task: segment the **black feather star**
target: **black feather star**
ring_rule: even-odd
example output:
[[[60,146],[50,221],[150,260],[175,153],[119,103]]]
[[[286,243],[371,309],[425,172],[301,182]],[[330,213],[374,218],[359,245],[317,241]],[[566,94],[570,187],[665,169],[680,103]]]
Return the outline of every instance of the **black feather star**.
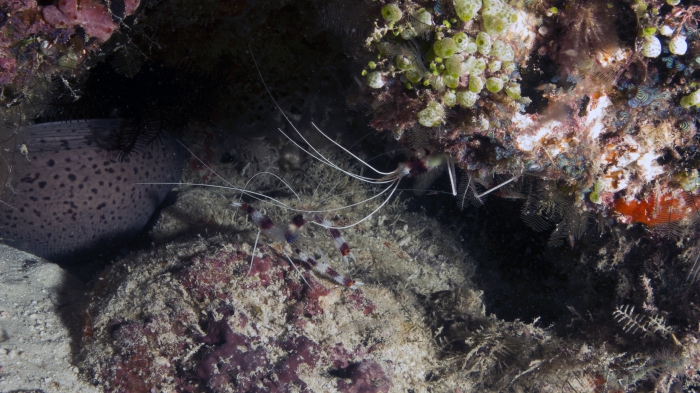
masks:
[[[38,117],[36,122],[67,121],[96,118],[123,118],[128,120],[123,128],[103,143],[111,149],[119,150],[120,160],[158,141],[166,135],[181,136],[191,122],[207,122],[221,95],[224,83],[218,78],[203,74],[197,70],[167,67],[162,64],[150,62],[141,63],[139,71],[135,68],[143,59],[118,53],[112,57],[94,66],[87,77],[81,80],[58,77],[53,80],[51,94]]]

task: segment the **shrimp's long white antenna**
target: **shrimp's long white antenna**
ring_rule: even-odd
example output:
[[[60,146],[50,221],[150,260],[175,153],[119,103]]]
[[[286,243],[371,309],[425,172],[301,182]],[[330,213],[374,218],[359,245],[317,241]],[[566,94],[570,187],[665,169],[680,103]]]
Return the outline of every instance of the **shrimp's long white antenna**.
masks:
[[[249,44],[248,48],[252,58],[253,59],[256,70],[266,91],[273,102],[277,108],[283,116],[289,125],[298,133],[300,133],[285,113],[281,107],[274,98],[271,93],[263,77],[258,65],[255,57],[252,50]]]
[[[456,175],[455,170],[454,163],[450,158],[449,156],[446,156],[448,172],[453,196],[457,196],[456,179]]]
[[[482,197],[492,192],[497,190],[502,187],[508,184],[516,179],[516,176],[513,176],[512,178],[482,193],[478,195],[475,195],[476,197],[480,199]]]
[[[318,156],[318,158],[302,147],[285,133],[281,129],[277,129],[299,148],[311,156],[331,167],[357,179],[371,183],[375,181],[375,179],[354,174],[344,170],[330,160],[321,153],[294,127],[293,128],[299,136]],[[335,145],[369,168],[376,172],[378,174],[387,176],[396,175],[398,171],[388,172],[382,172],[376,169],[352,153],[329,137],[312,122],[312,124],[318,132]]]
[[[376,179],[371,178],[355,174],[344,170],[327,158],[316,149],[297,131],[297,132],[304,142],[308,144],[309,146],[318,156],[311,153],[296,142],[280,129],[278,129],[281,133],[300,149],[309,155],[313,157],[323,163],[356,179],[370,183],[376,182]]]
[[[265,81],[260,70],[252,50],[249,45],[249,50],[258,74],[268,95],[287,122],[292,128],[310,147],[321,158],[314,156],[317,159],[336,169],[342,170],[342,172],[360,180],[367,179],[363,181],[374,180],[366,177],[353,174],[343,170],[329,160],[319,152],[305,139],[301,133],[291,121],[278,103],[274,98]],[[342,149],[350,154],[358,160],[379,174],[386,175],[386,176],[395,174],[393,172],[387,173],[378,171],[341,146]],[[280,129],[283,134],[298,147],[308,154],[312,156],[314,155],[309,152],[300,146],[288,136]],[[314,126],[319,132],[338,146],[340,146],[321,131],[314,125]]]
[[[698,262],[700,258],[700,253],[699,253],[695,261],[693,266],[690,271],[688,275],[687,280],[693,283],[696,281],[699,270],[698,267]]]
[[[176,141],[194,157],[205,167],[212,173],[216,176],[222,180],[228,185],[232,187],[233,187],[233,184],[232,184],[222,177],[204,162],[187,147],[180,141]]]
[[[359,193],[364,193],[372,191],[370,190],[361,190],[359,191],[351,191],[338,194],[327,197],[320,200],[317,202],[322,203],[326,201],[348,195]],[[452,195],[452,193],[450,192],[435,190],[431,190],[429,194],[443,194]],[[396,191],[425,191],[425,189],[401,188]]]
[[[261,231],[259,228],[258,230],[253,248],[251,252],[251,260],[248,271],[246,275],[247,276],[249,275],[252,270],[255,254],[257,252],[255,252]]]
[[[472,176],[468,176],[468,182],[464,189],[464,194],[463,192],[462,198],[459,205],[461,210],[462,209],[463,209],[465,204],[465,200],[467,195],[471,188]],[[475,197],[481,202],[481,201],[475,193]]]
[[[295,269],[307,286],[311,287],[311,286],[304,277],[303,275],[297,267],[293,262],[284,249],[282,250],[285,256],[293,267]]]
[[[165,185],[194,186],[198,186],[223,189],[235,191],[243,193],[255,199],[266,203],[270,203],[290,210],[301,211],[304,210],[297,210],[286,204],[271,197],[264,194],[235,187],[209,184],[193,183],[177,183],[155,182],[144,182],[140,183],[132,183],[138,185]]]
[[[389,201],[396,190],[399,184],[399,180],[397,179],[393,188],[391,192],[387,198],[382,203],[382,204],[369,214],[360,220],[352,224],[345,226],[339,227],[331,226],[327,226],[313,222],[311,222],[327,229],[337,229],[337,230],[350,228],[355,226],[363,222],[368,219],[383,207]]]
[[[322,163],[347,175],[361,181],[373,184],[381,184],[394,181],[392,180],[386,181],[378,180],[363,176],[352,173],[341,168],[328,159],[320,153],[300,134],[299,134],[302,139],[310,146],[313,151],[317,153],[320,157],[313,154],[307,150],[295,141],[280,129],[277,129],[296,146],[310,156],[316,159]],[[399,172],[389,172],[388,175],[395,175]]]
[[[269,203],[286,209],[290,211],[304,213],[324,213],[338,211],[359,205],[365,203],[382,195],[388,191],[391,187],[391,185],[387,187],[377,194],[373,196],[356,203],[336,208],[319,210],[310,210],[298,209],[284,203],[264,194],[259,193],[234,187],[222,186],[209,184],[191,183],[172,183],[154,182],[152,183],[134,183],[132,184],[145,185],[171,185],[194,186],[208,187],[215,188],[226,189],[240,192],[245,194],[252,198],[265,203]]]
[[[287,123],[291,126],[294,131],[301,136],[304,141],[308,144],[308,141],[304,138],[300,132],[292,122],[278,103],[274,98],[268,86],[265,81],[257,63],[257,61],[249,45],[249,51],[254,62],[255,67],[257,72],[264,87],[268,95],[276,107],[285,119]],[[337,167],[332,162],[316,151],[310,143],[309,145],[314,151],[322,157],[322,159],[315,156],[302,147],[294,141],[280,129],[278,130],[293,143],[298,147],[308,154],[323,162],[332,166],[333,167]]]
[[[274,202],[279,206],[287,208],[291,207],[273,198],[266,195],[246,190],[247,186],[252,179],[258,175],[263,174],[268,174],[273,176],[282,182],[295,196],[299,201],[301,200],[298,194],[294,191],[292,187],[281,178],[275,174],[270,172],[261,172],[254,175],[247,181],[243,189],[236,188],[231,183],[221,176],[196,155],[180,141],[177,142],[185,149],[212,173],[226,183],[228,187],[201,184],[177,183],[180,185],[195,185],[229,189],[239,191],[243,194],[248,195],[258,200],[264,201],[264,199],[268,199]],[[158,183],[133,183],[136,184],[149,184],[153,185]],[[256,195],[263,198],[256,198]],[[164,182],[159,184],[165,184]]]
[[[381,175],[385,175],[385,176],[394,174],[394,172],[383,172],[376,169],[361,159],[328,136],[322,131],[312,122],[311,123],[318,132],[338,147],[369,168]]]
[[[253,180],[256,176],[265,174],[270,175],[276,178],[281,182],[294,194],[298,201],[302,201],[301,200],[298,194],[294,191],[292,187],[279,176],[271,172],[265,171],[261,172],[259,172],[254,175],[250,177],[244,186],[244,190],[247,189],[248,184]]]
[[[251,181],[257,176],[263,174],[268,174],[273,176],[283,183],[296,197],[298,201],[302,201],[301,200],[298,194],[294,191],[292,187],[281,178],[275,174],[271,172],[264,171],[262,172],[257,173],[250,178],[248,180],[244,186],[243,190],[247,190],[247,187],[250,182]],[[241,194],[239,198],[239,202],[242,200],[243,192],[241,192]],[[234,221],[237,214],[237,213],[238,212],[234,213]],[[275,202],[280,202],[276,200],[275,200]],[[259,200],[261,199],[255,198]]]

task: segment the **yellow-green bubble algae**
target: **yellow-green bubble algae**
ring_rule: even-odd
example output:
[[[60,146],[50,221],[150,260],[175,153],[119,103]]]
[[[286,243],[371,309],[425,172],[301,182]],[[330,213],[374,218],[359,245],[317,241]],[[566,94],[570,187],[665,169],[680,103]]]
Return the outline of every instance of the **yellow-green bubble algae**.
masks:
[[[484,79],[499,78],[508,83],[511,92],[516,91],[519,79],[516,66],[503,67],[502,61],[513,62],[517,50],[520,61],[527,52],[523,40],[524,36],[531,40],[528,27],[517,26],[519,10],[505,2],[497,1],[458,1],[453,4],[458,18],[450,18],[450,13],[442,15],[430,8],[407,3],[391,3],[383,6],[382,14],[389,23],[383,25],[379,23],[366,48],[372,52],[386,53],[393,52],[409,52],[409,58],[405,53],[378,61],[379,69],[405,87],[417,90],[423,102],[423,108],[428,110],[428,103],[440,101],[446,88],[454,90],[453,95],[468,90],[479,93]],[[504,101],[515,110],[522,110],[523,106],[517,94],[507,94],[495,88],[490,94],[502,94],[497,100]],[[445,120],[427,122],[424,115],[416,114],[414,119],[422,124],[442,124]],[[402,19],[386,19],[390,8],[395,14],[408,15]],[[484,20],[483,30],[475,30],[475,20]],[[394,130],[398,135],[402,133],[403,125]],[[430,48],[426,50],[425,43],[430,43]]]

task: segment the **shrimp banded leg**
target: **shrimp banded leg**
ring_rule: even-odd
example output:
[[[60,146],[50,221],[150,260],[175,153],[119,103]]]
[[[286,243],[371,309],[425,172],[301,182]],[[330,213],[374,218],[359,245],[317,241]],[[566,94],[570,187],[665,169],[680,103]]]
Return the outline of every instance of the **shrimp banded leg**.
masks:
[[[232,203],[232,206],[236,207],[247,213],[253,222],[258,226],[262,233],[276,241],[286,243],[291,245],[295,245],[301,229],[306,221],[303,215],[296,215],[286,230],[275,226],[272,219],[258,211],[250,205],[246,203]],[[294,247],[295,251],[303,262],[310,266],[313,270],[322,275],[330,278],[337,283],[346,287],[357,288],[361,283],[344,276],[331,268],[325,263],[317,261],[301,251],[300,249]],[[342,243],[339,247],[337,239],[334,235],[334,240],[341,253],[346,249],[346,255],[351,255],[349,248],[343,238]],[[296,268],[288,257],[293,266]]]

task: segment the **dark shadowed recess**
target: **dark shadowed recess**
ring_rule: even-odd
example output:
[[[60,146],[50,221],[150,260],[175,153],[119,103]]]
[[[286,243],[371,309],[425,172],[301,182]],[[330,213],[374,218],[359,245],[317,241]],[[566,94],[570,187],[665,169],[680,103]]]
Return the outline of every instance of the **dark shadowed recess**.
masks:
[[[599,308],[598,300],[612,297],[600,294],[614,289],[614,283],[607,280],[591,283],[584,281],[593,270],[595,266],[582,266],[577,262],[582,247],[587,247],[585,239],[572,247],[568,244],[557,247],[548,247],[547,243],[552,230],[537,232],[525,224],[520,216],[521,202],[504,200],[500,198],[490,198],[482,208],[472,213],[473,219],[465,232],[465,240],[473,249],[478,268],[475,279],[485,292],[484,297],[487,311],[507,320],[518,319],[529,322],[539,317],[545,326],[559,321],[568,314],[567,305],[580,309],[590,309]]]
[[[468,207],[463,212],[456,208],[453,197],[445,195],[414,198],[411,208],[417,210],[421,208],[458,232],[471,258],[478,267],[472,281],[482,291],[487,314],[509,321],[519,320],[529,323],[538,319],[538,326],[551,326],[558,335],[582,337],[595,334],[605,327],[607,334],[619,334],[619,328],[611,317],[620,304],[642,303],[646,295],[639,283],[640,277],[650,277],[653,281],[656,304],[669,315],[669,324],[689,327],[697,312],[691,305],[698,301],[698,295],[686,278],[688,266],[678,260],[681,250],[674,242],[656,234],[641,224],[628,226],[607,221],[611,226],[600,234],[594,225],[572,245],[567,242],[557,247],[547,246],[552,229],[536,232],[521,219],[522,202],[496,197],[489,198],[482,207]],[[459,296],[459,292],[449,293],[431,294],[426,304],[442,304],[436,298]],[[455,322],[448,318],[435,326]],[[614,255],[618,262],[611,264]]]
[[[37,122],[56,121],[66,121],[93,118],[108,118],[121,117],[129,120],[129,126],[104,141],[108,148],[119,150],[121,159],[159,140],[166,133],[177,136],[182,136],[191,120],[206,123],[210,112],[214,106],[224,83],[221,79],[189,70],[169,67],[157,62],[144,63],[131,77],[115,70],[115,60],[110,57],[105,61],[98,62],[90,71],[86,78],[65,83],[60,79],[52,80],[51,96],[43,105],[43,109],[37,118]]]
[[[454,197],[445,195],[418,197],[410,207],[416,209],[422,206],[428,214],[434,216],[458,232],[478,269],[472,281],[484,292],[483,298],[487,313],[509,321],[517,320],[531,322],[537,318],[546,326],[560,322],[563,327],[571,316],[567,306],[580,310],[609,309],[612,305],[599,302],[614,299],[615,279],[595,272],[595,267],[579,263],[582,248],[597,249],[593,243],[606,240],[595,236],[585,236],[571,248],[569,244],[553,248],[547,245],[551,231],[536,232],[520,218],[522,202],[491,196],[482,207],[469,206],[463,212],[457,208]],[[445,182],[442,186],[449,187],[446,179],[442,178],[436,183]]]

